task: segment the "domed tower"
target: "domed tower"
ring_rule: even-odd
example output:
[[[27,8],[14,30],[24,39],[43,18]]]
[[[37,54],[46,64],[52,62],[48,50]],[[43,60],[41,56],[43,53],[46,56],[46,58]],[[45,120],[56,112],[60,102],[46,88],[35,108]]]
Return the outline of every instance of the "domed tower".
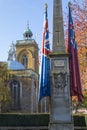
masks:
[[[29,24],[27,24],[27,28],[24,32],[23,34],[24,38],[25,39],[29,39],[33,36],[32,32],[29,28]]]
[[[38,75],[39,72],[39,68],[38,64],[39,60],[38,56],[38,52],[39,48],[38,50],[38,45],[34,39],[32,39],[33,34],[31,30],[29,28],[29,24],[27,24],[27,27],[23,34],[24,39],[22,40],[17,40],[16,43],[16,48],[17,60],[24,65],[26,69],[30,69],[34,70]]]

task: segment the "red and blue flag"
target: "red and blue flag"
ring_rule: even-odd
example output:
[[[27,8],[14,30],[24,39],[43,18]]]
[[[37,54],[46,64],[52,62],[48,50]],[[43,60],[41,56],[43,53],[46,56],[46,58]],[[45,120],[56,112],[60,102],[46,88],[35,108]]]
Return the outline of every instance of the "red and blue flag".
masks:
[[[75,38],[75,33],[73,21],[72,16],[72,12],[71,5],[69,2],[69,18],[68,33],[68,51],[70,55],[69,63],[70,71],[70,90],[71,96],[77,96],[79,101],[82,101],[83,97],[82,91],[82,87],[80,75],[79,65],[78,56],[77,44]]]
[[[41,65],[40,75],[39,88],[39,102],[43,97],[50,96],[50,62],[49,55],[50,51],[49,36],[48,21],[47,7],[47,3],[45,6],[44,19],[44,28],[43,33],[42,46],[42,50]]]

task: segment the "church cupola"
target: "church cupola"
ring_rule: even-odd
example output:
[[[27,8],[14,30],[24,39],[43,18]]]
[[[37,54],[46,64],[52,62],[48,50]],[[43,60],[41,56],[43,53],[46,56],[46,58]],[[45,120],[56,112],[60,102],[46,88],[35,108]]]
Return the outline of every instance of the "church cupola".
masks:
[[[29,29],[29,24],[27,24],[27,28],[24,32],[23,34],[24,38],[25,40],[26,38],[26,40],[31,38],[33,35],[32,31]]]

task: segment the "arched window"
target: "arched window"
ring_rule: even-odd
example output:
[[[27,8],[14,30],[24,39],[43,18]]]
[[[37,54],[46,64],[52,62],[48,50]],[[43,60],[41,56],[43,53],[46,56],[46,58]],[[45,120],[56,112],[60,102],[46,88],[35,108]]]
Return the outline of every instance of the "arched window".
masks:
[[[12,109],[16,109],[16,110],[20,109],[20,93],[21,95],[20,91],[21,87],[20,89],[20,84],[17,80],[13,80],[10,84],[11,93],[12,97]]]
[[[27,56],[25,55],[23,55],[22,58],[22,63],[25,67],[26,68],[27,68],[28,60]]]

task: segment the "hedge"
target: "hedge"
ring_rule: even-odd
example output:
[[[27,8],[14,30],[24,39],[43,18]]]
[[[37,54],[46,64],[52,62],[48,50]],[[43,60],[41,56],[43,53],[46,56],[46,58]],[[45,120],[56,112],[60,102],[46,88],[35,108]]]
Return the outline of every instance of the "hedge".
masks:
[[[78,126],[81,127],[79,126],[84,127],[86,126],[86,122],[87,116],[83,115],[74,115],[73,118],[74,122],[74,126]]]
[[[48,126],[49,118],[49,114],[0,114],[0,126],[11,126],[9,127],[14,126],[16,127],[17,126]]]
[[[35,126],[33,127],[38,126],[48,126],[49,124],[50,119],[50,115],[48,114],[0,114],[0,127],[4,126],[4,127],[8,126],[6,127],[15,127],[13,126],[18,127],[22,126],[20,127],[24,126],[28,127]],[[78,126],[83,127],[87,126],[87,115],[75,115],[73,116],[74,126]]]

